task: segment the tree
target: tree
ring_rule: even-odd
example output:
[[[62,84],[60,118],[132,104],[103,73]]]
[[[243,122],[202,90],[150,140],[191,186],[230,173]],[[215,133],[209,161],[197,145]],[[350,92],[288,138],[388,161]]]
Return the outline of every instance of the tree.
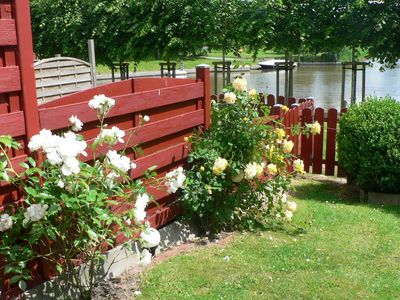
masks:
[[[363,44],[368,50],[370,57],[378,59],[381,63],[385,63],[389,65],[394,65],[400,58],[400,39],[398,35],[400,31],[400,3],[395,0],[387,0],[383,1],[368,1],[368,14],[373,21],[373,25],[371,28],[371,35],[363,41]]]
[[[143,0],[134,2],[131,9],[131,15],[136,15],[137,22],[131,24],[129,41],[130,47],[134,53],[134,58],[137,62],[138,60],[160,58],[168,60],[185,57],[194,53],[204,45],[204,41],[207,35],[208,21],[207,17],[213,14],[208,0],[163,0],[149,1]]]
[[[94,39],[96,43],[96,57],[99,63],[110,64],[113,60],[123,61],[131,58],[132,55],[125,41],[129,32],[126,29],[131,21],[129,14],[129,0],[115,0],[111,1],[103,0],[31,0],[32,20],[32,27],[34,42],[34,48],[38,56],[43,57],[53,56],[58,53],[64,55],[78,57],[86,60],[88,56],[87,49],[87,39]]]

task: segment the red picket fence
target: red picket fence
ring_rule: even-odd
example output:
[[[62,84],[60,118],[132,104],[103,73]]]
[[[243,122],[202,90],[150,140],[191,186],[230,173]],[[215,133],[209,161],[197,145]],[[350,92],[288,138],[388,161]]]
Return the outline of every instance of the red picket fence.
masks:
[[[340,113],[335,109],[331,108],[327,112],[322,108],[316,108],[315,110],[307,109],[303,109],[302,126],[306,123],[311,123],[318,121],[321,125],[321,134],[307,137],[302,135],[301,140],[301,149],[299,154],[304,163],[306,172],[317,174],[324,174],[330,176],[346,177],[339,163],[337,156],[337,148],[336,137],[338,129],[338,121],[342,113],[346,113],[344,109]]]
[[[265,104],[271,108],[270,112],[270,116],[277,116],[273,119],[281,119],[291,140],[294,144],[293,154],[297,157],[301,158],[304,162],[306,172],[314,174],[323,174],[331,176],[345,177],[344,171],[340,166],[337,157],[336,144],[336,136],[338,128],[338,121],[341,113],[345,113],[345,109],[340,113],[335,109],[329,109],[326,113],[323,108],[318,108],[314,109],[314,103],[313,99],[306,99],[302,98],[298,100],[292,97],[286,100],[284,96],[279,96],[277,100],[274,95],[268,95],[260,94],[260,100]],[[314,136],[293,136],[290,129],[295,125],[313,124],[316,120],[321,124],[321,134]],[[211,98],[217,101],[223,99],[224,95],[213,95]],[[282,109],[283,105],[289,106],[289,110],[285,113]]]

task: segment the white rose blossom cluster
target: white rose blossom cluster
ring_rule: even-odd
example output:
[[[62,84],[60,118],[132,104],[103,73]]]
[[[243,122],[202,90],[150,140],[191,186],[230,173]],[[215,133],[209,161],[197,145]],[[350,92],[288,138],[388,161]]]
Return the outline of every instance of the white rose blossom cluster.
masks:
[[[115,126],[114,125],[111,129],[103,128],[96,139],[99,141],[104,142],[110,145],[115,145],[119,142],[120,143],[124,143],[124,139],[125,133],[124,131]]]
[[[137,196],[134,210],[135,220],[135,224],[139,225],[142,224],[145,219],[146,215],[146,208],[150,200],[149,195],[145,193]]]
[[[130,169],[134,169],[136,168],[136,164],[132,163],[131,162],[130,158],[126,156],[118,154],[117,151],[113,150],[109,150],[107,153],[106,157],[109,163],[114,167],[120,171],[124,173],[128,172]]]
[[[0,232],[3,232],[11,228],[13,224],[13,221],[9,214],[2,214],[0,217]]]
[[[169,194],[170,193],[175,193],[178,189],[183,187],[186,177],[184,173],[184,171],[182,167],[180,167],[176,169],[167,173],[165,177],[166,181],[165,184],[168,189]]]
[[[111,98],[107,97],[103,94],[99,95],[97,95],[91,100],[90,100],[88,104],[90,108],[95,109],[100,116],[102,116],[106,115],[109,110],[115,105],[115,100]]]
[[[76,134],[72,132],[67,132],[62,136],[53,135],[51,131],[43,128],[38,135],[33,136],[28,145],[29,150],[32,151],[42,150],[46,155],[47,161],[52,165],[61,165],[61,171],[64,176],[69,176],[73,174],[78,174],[80,171],[80,164],[77,158],[80,155],[88,156],[85,150],[87,146],[87,142],[78,140]]]
[[[25,213],[24,214],[25,219],[23,220],[23,224],[25,224],[31,221],[31,222],[35,222],[38,221],[43,218],[46,214],[47,208],[48,210],[48,205],[46,204],[43,205],[39,204],[34,204],[27,208],[27,209]]]

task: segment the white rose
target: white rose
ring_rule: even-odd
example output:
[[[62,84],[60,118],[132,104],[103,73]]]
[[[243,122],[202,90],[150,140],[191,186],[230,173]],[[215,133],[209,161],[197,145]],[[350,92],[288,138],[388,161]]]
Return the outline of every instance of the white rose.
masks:
[[[143,118],[144,123],[145,122],[149,122],[150,121],[150,117],[147,115],[146,114]]]
[[[122,156],[117,153],[117,151],[113,150],[109,150],[106,156],[109,162],[117,169],[123,172],[128,172],[131,167],[131,163],[130,158],[126,156]]]
[[[252,162],[254,163],[248,163],[245,168],[244,173],[244,177],[249,180],[250,180],[256,177],[257,175],[258,167],[256,162]]]
[[[83,124],[77,116],[73,115],[68,119],[72,126],[71,130],[75,131],[76,132],[81,131],[83,126]]]
[[[3,232],[11,228],[13,224],[13,221],[11,217],[7,214],[2,214],[0,217],[0,232]]]
[[[25,219],[23,220],[23,224],[25,224],[31,221],[33,222],[38,221],[44,217],[48,208],[48,206],[47,204],[43,205],[39,204],[34,204],[27,208],[27,209],[25,213],[24,214]]]

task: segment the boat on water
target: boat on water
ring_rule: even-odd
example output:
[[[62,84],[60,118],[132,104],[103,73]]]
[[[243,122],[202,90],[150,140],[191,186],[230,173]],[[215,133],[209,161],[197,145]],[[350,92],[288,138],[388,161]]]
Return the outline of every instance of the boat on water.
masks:
[[[258,63],[262,70],[272,70],[276,69],[276,63],[285,63],[285,60],[269,59],[271,60],[268,60],[262,61]],[[296,68],[297,67],[297,63],[293,63],[294,68]]]

